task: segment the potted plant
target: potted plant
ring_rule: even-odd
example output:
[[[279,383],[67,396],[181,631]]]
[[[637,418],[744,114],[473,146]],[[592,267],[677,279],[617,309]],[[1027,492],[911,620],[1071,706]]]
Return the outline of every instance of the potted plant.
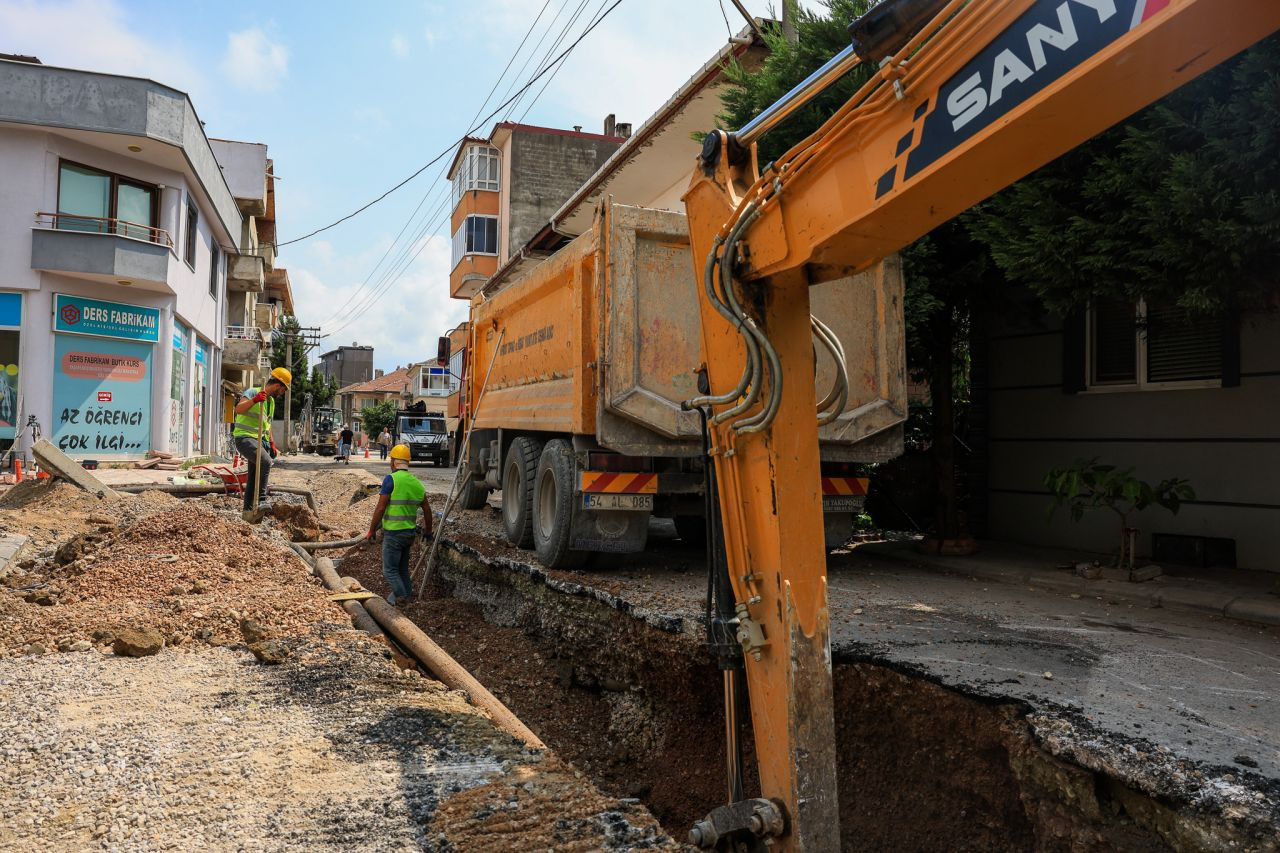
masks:
[[[1116,466],[1102,463],[1096,457],[1089,460],[1078,460],[1070,466],[1051,469],[1044,478],[1044,484],[1053,497],[1050,516],[1064,505],[1068,507],[1073,521],[1079,521],[1087,511],[1106,509],[1118,514],[1121,525],[1121,537],[1116,566],[1127,570],[1129,579],[1133,580],[1137,530],[1129,525],[1130,514],[1158,504],[1176,515],[1183,501],[1194,500],[1195,492],[1187,480],[1178,478],[1167,479],[1154,486],[1137,478],[1132,467],[1121,469]]]

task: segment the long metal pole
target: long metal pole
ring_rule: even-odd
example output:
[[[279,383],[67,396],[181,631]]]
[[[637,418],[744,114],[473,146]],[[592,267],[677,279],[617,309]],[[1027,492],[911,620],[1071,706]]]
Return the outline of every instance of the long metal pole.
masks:
[[[289,452],[291,441],[291,384],[286,386],[283,436],[284,444],[284,452]],[[293,336],[291,332],[286,339],[286,353],[285,366],[292,373],[294,369],[293,360]]]
[[[432,546],[425,560],[426,567],[419,585],[418,595],[421,596],[434,567],[436,554],[442,537],[442,532],[446,522],[460,493],[459,485],[462,481],[463,473],[470,475],[469,452],[469,445],[475,422],[486,392],[489,379],[505,333],[504,327],[495,341],[492,354],[459,454],[459,462],[456,475],[439,524],[435,526]],[[424,562],[421,556],[414,570],[415,575],[422,567]]]
[[[750,144],[805,105],[860,62],[861,58],[855,53],[853,46],[845,48],[780,99],[762,112],[735,133],[737,140],[745,146]]]

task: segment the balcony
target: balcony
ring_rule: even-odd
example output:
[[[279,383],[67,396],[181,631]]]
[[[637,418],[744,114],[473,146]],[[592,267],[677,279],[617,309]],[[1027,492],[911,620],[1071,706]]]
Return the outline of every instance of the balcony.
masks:
[[[223,349],[223,365],[229,368],[250,371],[258,369],[265,350],[265,344],[261,330],[251,326],[227,325]]]
[[[163,229],[122,220],[53,213],[38,213],[33,231],[31,268],[101,283],[130,285],[171,294],[175,292],[167,279],[172,246],[171,236]]]
[[[259,303],[254,309],[255,327],[263,331],[268,333],[277,328],[281,319],[281,313],[278,305],[274,304],[265,304]]]
[[[252,255],[232,255],[228,276],[228,289],[234,291],[260,293],[264,291],[265,285],[265,264],[263,258]]]

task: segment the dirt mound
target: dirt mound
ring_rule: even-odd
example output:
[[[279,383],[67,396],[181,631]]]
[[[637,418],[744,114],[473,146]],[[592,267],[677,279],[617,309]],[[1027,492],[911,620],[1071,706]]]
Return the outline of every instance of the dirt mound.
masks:
[[[298,504],[278,502],[272,504],[266,511],[264,515],[275,520],[279,531],[293,542],[312,541],[320,539],[321,523],[314,512],[305,504]]]
[[[100,499],[64,481],[53,479],[26,480],[0,495],[0,530],[13,531],[28,536],[33,550],[49,546],[68,536],[86,532],[100,521],[114,521],[122,509],[132,502],[129,498],[113,501]]]
[[[195,639],[217,644],[240,642],[239,621],[247,618],[259,621],[273,637],[300,633],[316,621],[345,622],[345,614],[325,599],[319,585],[296,556],[276,542],[261,537],[250,525],[221,517],[200,504],[185,503],[120,528],[108,525],[64,543],[53,558],[5,581],[28,602],[23,612],[0,614],[0,650],[14,653],[33,643],[60,648],[87,638],[109,643],[122,628],[142,624],[159,630],[170,645]]]
[[[306,485],[312,492],[317,504],[320,520],[337,528],[344,529],[365,524],[372,511],[372,505],[364,502],[377,491],[377,483],[367,477],[349,473],[332,471],[318,471],[310,476]]]

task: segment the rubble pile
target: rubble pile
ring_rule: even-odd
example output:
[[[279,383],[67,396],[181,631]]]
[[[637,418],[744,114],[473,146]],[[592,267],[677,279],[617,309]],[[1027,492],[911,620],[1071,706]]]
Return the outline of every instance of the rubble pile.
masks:
[[[118,525],[107,521],[62,543],[47,560],[26,560],[4,578],[8,601],[0,606],[0,654],[37,653],[112,644],[125,629],[157,631],[168,646],[195,640],[217,645],[242,642],[240,623],[248,619],[266,626],[269,636],[301,634],[312,622],[346,622],[346,615],[322,597],[303,563],[278,540],[266,538],[238,519],[225,517],[202,502],[188,502]]]

